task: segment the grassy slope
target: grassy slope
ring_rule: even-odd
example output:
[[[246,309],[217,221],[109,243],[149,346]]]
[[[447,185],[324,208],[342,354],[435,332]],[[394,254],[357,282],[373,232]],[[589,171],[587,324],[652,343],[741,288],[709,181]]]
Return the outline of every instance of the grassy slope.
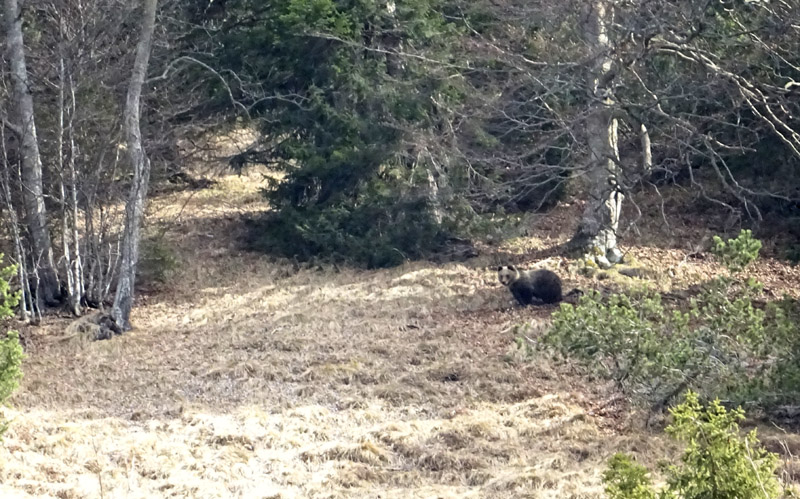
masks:
[[[547,362],[523,362],[513,344],[513,324],[542,321],[553,309],[504,310],[509,299],[490,271],[492,256],[466,264],[414,264],[383,271],[295,269],[287,263],[237,251],[230,237],[238,230],[237,213],[265,209],[258,197],[259,175],[226,177],[212,190],[164,195],[151,205],[152,218],[171,228],[167,238],[180,254],[181,268],[167,289],[143,297],[133,316],[136,331],[110,341],[85,344],[53,341],[66,324],[59,320],[37,331],[25,367],[26,378],[9,415],[16,418],[0,450],[0,497],[299,497],[600,497],[599,477],[607,459],[615,450],[635,450],[646,460],[660,456],[673,445],[652,434],[618,428],[619,409],[609,417],[596,410],[600,389]],[[680,252],[637,249],[640,259],[693,267],[700,274],[714,272],[707,262],[686,262]],[[564,236],[552,233],[547,241],[526,239],[527,250],[550,246]],[[560,220],[544,220],[546,227],[563,226]]]

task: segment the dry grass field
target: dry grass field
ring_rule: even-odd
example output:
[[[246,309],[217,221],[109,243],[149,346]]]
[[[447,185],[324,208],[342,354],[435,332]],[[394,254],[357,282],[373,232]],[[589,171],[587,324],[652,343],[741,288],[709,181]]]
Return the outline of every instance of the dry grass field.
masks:
[[[23,386],[5,413],[13,422],[0,447],[0,497],[115,498],[189,497],[194,498],[454,498],[602,498],[600,476],[609,457],[617,450],[634,451],[647,463],[675,451],[673,443],[628,423],[628,410],[621,404],[604,405],[605,388],[550,360],[525,360],[515,346],[513,326],[524,322],[543,323],[553,308],[509,309],[509,296],[494,280],[491,255],[463,264],[414,263],[390,270],[360,271],[343,268],[296,268],[290,263],[240,251],[235,243],[241,213],[266,209],[258,192],[261,175],[222,176],[211,189],[165,194],[152,201],[148,230],[167,227],[165,241],[175,249],[180,264],[168,284],[141,297],[133,316],[135,331],[110,340],[90,343],[59,339],[69,320],[58,318],[31,332]],[[679,251],[638,249],[640,259],[687,265],[699,274],[715,272],[708,262],[687,262]],[[516,241],[517,259],[553,245],[565,236],[556,232]],[[796,270],[768,260],[764,265],[776,265],[794,281]],[[795,439],[774,431],[774,444]]]

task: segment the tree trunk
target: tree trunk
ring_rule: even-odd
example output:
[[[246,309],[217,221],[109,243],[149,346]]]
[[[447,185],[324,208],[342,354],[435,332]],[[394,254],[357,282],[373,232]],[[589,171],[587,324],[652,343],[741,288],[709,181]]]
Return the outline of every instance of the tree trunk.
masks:
[[[444,208],[441,202],[439,186],[436,179],[433,165],[428,165],[426,169],[427,185],[427,202],[433,218],[434,222],[438,225],[442,224],[444,217]]]
[[[75,87],[70,74],[68,80],[71,99],[70,102],[70,114],[68,130],[69,148],[69,152],[70,200],[70,208],[72,216],[72,236],[74,257],[73,264],[73,273],[76,278],[76,287],[75,291],[78,299],[78,307],[80,308],[80,300],[85,294],[85,276],[83,268],[83,260],[81,248],[81,243],[79,231],[78,186],[78,177],[76,163],[75,120],[76,112],[76,102]]]
[[[389,76],[397,78],[401,76],[405,69],[400,53],[403,47],[403,42],[399,33],[401,32],[396,14],[396,5],[394,0],[388,0],[385,4],[388,22],[386,24],[380,37],[382,48],[387,51],[385,56],[387,73]]]
[[[0,147],[2,150],[2,158],[4,166],[2,170],[2,189],[8,211],[8,216],[7,220],[14,240],[14,254],[17,265],[17,273],[20,283],[20,299],[19,306],[23,320],[27,323],[34,308],[30,306],[30,292],[26,266],[21,262],[25,262],[24,251],[16,208],[14,205],[11,190],[11,181],[9,171],[9,160],[5,146],[6,142],[4,128],[0,127]]]
[[[652,152],[650,135],[646,125],[640,124],[639,128],[640,130],[640,140],[642,151],[642,176],[649,176],[652,172]]]
[[[21,10],[16,0],[4,0],[4,14],[6,22],[8,57],[10,61],[13,100],[16,120],[20,132],[21,154],[22,189],[25,221],[30,239],[34,272],[38,275],[37,300],[49,306],[56,305],[60,300],[60,288],[55,268],[51,239],[48,227],[42,180],[42,164],[38,144],[34,115],[33,99],[29,89],[23,39]]]
[[[587,178],[589,182],[589,197],[577,232],[572,241],[579,247],[593,250],[592,256],[605,256],[616,248],[619,220],[623,196],[618,183],[619,170],[618,143],[618,123],[613,112],[613,99],[609,88],[612,77],[611,47],[608,34],[608,27],[611,23],[613,12],[613,0],[595,0],[589,4],[584,23],[584,37],[595,60],[588,77],[593,93],[592,108],[586,122],[586,130],[590,164]]]
[[[140,41],[138,42],[135,60],[127,95],[124,117],[124,123],[128,153],[133,169],[133,179],[126,207],[125,225],[122,242],[121,265],[112,312],[113,317],[119,327],[124,331],[131,330],[130,317],[134,295],[136,271],[139,253],[140,227],[144,212],[149,180],[150,164],[142,145],[140,126],[140,98],[148,67],[156,16],[157,0],[144,0],[144,8]]]
[[[75,271],[76,267],[71,254],[70,237],[72,233],[70,223],[70,204],[67,198],[67,190],[65,172],[65,144],[64,140],[66,132],[65,119],[66,97],[66,68],[63,49],[64,39],[64,24],[62,18],[59,23],[61,37],[59,43],[59,70],[58,111],[59,115],[58,126],[58,154],[57,158],[59,171],[59,187],[61,206],[62,232],[61,230],[63,272],[66,282],[67,294],[66,299],[72,312],[76,316],[81,316],[80,297],[78,290],[78,277]],[[74,219],[71,227],[75,227],[76,223]]]
[[[446,166],[449,162],[449,157],[444,156],[444,164],[439,164],[431,151],[425,150],[429,160],[427,167],[428,194],[428,204],[431,210],[434,221],[438,224],[443,224],[446,209],[446,205],[451,199]]]

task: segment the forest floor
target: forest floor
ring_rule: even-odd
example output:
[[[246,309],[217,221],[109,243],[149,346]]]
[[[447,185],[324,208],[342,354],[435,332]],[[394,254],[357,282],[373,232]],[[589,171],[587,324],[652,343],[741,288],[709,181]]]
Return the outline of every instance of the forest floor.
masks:
[[[139,300],[132,319],[136,330],[108,341],[88,342],[60,340],[70,319],[50,319],[44,328],[30,329],[24,381],[6,414],[12,421],[0,448],[0,497],[117,498],[191,497],[196,498],[282,498],[305,497],[412,498],[486,497],[585,498],[602,496],[601,474],[614,451],[632,451],[648,465],[676,452],[676,444],[636,423],[637,417],[602,384],[544,356],[527,359],[516,346],[514,325],[531,324],[534,335],[555,307],[514,308],[492,269],[501,260],[531,264],[542,259],[565,276],[568,288],[617,285],[579,278],[551,250],[568,237],[580,206],[563,206],[530,220],[531,233],[464,263],[411,263],[395,269],[368,271],[328,267],[305,267],[240,250],[235,237],[242,234],[240,215],[268,209],[258,192],[264,177],[253,171],[243,176],[224,175],[210,188],[161,194],[151,202],[148,231],[166,230],[163,242],[173,248],[180,262],[166,285],[151,289]],[[682,247],[663,238],[660,248],[641,241],[630,248],[640,263],[676,275],[664,286],[682,286],[719,271],[710,258],[689,258],[695,247]],[[764,258],[755,270],[771,294],[797,293],[799,270],[779,260]],[[798,469],[790,451],[800,449],[800,437],[765,427],[761,434],[772,450],[782,452],[787,472]],[[688,221],[671,240],[699,243],[705,234]],[[640,222],[644,234],[659,225],[659,214]]]

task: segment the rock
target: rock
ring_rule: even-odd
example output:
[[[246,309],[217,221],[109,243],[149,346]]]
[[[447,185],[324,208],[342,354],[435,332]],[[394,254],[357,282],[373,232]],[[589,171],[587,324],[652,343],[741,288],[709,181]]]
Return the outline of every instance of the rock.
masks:
[[[617,270],[619,274],[632,278],[642,278],[642,270],[638,268],[621,268]]]
[[[608,269],[612,267],[612,264],[605,256],[599,255],[594,258],[597,265],[602,269]]]
[[[591,267],[596,268],[598,264],[596,264],[593,256],[589,254],[585,254],[583,257],[583,265],[587,267]]]
[[[623,253],[617,247],[609,248],[606,253],[606,257],[611,264],[621,263],[623,259]]]

